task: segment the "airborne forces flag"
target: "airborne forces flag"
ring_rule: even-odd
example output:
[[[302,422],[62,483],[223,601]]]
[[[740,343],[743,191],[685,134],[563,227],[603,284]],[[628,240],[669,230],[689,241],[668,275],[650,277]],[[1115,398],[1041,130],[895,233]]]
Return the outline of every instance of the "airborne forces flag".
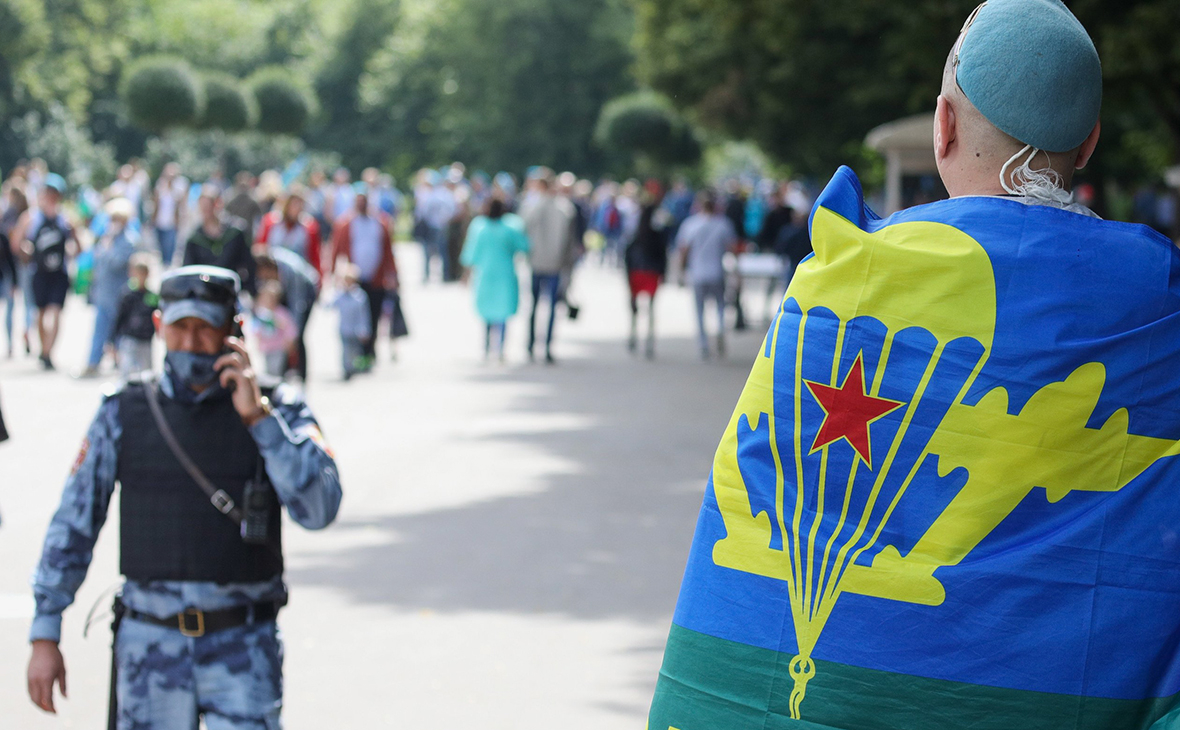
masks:
[[[915,207],[881,220],[865,207],[858,180],[842,167],[815,204],[810,223],[815,255],[799,265],[716,453],[651,711],[648,730],[754,730],[824,728],[879,730],[1157,728],[1180,726],[1180,444],[1180,251],[1149,229],[996,197],[966,197]]]

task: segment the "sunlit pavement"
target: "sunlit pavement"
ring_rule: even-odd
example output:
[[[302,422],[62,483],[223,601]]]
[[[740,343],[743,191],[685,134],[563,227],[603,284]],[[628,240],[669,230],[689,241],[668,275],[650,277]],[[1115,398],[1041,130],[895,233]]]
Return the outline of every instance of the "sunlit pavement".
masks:
[[[756,326],[730,338],[727,360],[702,362],[696,353],[690,293],[673,286],[662,288],[658,305],[659,344],[655,362],[631,358],[624,346],[628,312],[622,272],[583,265],[572,295],[583,307],[578,321],[558,321],[557,366],[526,363],[527,309],[510,322],[507,365],[481,363],[483,331],[463,285],[420,284],[421,257],[412,243],[397,247],[411,337],[400,342],[396,364],[384,344],[376,373],[340,383],[334,313],[322,308],[312,317],[310,398],[338,459],[346,496],[337,522],[322,533],[285,529],[291,602],[279,619],[286,645],[286,728],[296,730],[379,727],[500,730],[642,728],[711,459],[763,334],[762,297],[747,293]],[[0,451],[0,728],[105,727],[110,635],[105,616],[82,638],[84,618],[101,594],[117,583],[117,503],[98,544],[87,581],[65,617],[63,640],[70,694],[55,719],[44,715],[27,700],[24,677],[31,602],[28,585],[48,520],[100,395],[102,384],[39,371],[33,358],[0,361],[0,399],[12,438]],[[82,301],[71,301],[58,359],[62,372],[79,368],[88,346],[92,316]]]

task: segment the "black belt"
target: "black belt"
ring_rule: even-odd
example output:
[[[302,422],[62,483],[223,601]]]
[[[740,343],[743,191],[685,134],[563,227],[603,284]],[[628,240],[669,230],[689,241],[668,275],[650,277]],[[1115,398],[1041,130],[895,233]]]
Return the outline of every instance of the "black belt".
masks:
[[[206,634],[233,628],[252,623],[261,623],[273,620],[277,617],[279,607],[273,602],[261,602],[256,604],[240,606],[216,611],[202,611],[191,607],[180,613],[162,618],[127,608],[125,618],[167,628],[175,629],[185,636],[192,637],[199,637]]]

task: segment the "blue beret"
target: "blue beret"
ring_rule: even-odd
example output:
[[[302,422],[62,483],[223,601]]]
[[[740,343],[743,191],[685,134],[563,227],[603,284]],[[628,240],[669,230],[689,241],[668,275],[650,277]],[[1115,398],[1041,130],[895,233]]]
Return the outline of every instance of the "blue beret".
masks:
[[[44,182],[44,187],[55,191],[60,195],[64,195],[67,188],[66,180],[60,175],[56,173],[50,173],[46,175]]]
[[[1084,27],[1060,0],[991,0],[981,5],[960,42],[955,79],[969,101],[997,128],[1023,143],[1048,152],[1065,152],[1079,147],[1098,121],[1102,94],[1101,64],[1095,47]]]

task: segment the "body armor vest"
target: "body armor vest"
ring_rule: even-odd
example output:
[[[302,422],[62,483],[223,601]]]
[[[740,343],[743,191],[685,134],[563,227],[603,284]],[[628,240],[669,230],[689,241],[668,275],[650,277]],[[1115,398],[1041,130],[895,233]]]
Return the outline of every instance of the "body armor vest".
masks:
[[[272,510],[268,545],[251,545],[243,542],[238,525],[217,510],[172,454],[152,418],[143,384],[129,384],[119,395],[119,417],[122,425],[117,474],[121,487],[121,571],[128,579],[140,581],[167,580],[226,583],[266,581],[282,573],[280,509]],[[246,483],[258,476],[262,461],[255,442],[227,396],[195,403],[182,403],[161,394],[159,400],[165,416],[178,441],[210,481],[241,506]]]

